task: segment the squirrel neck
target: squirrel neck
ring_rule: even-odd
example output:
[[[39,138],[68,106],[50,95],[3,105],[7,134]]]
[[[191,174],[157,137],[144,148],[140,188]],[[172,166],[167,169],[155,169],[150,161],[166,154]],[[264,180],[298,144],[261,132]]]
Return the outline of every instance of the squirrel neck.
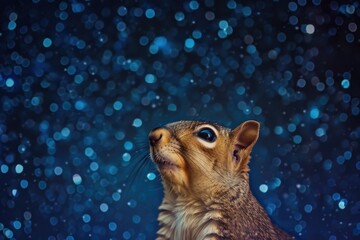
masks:
[[[256,239],[289,239],[287,235],[283,233],[275,227],[263,209],[250,191],[247,179],[243,179],[235,185],[222,188],[212,192],[213,195],[206,198],[200,198],[196,195],[178,195],[173,192],[168,192],[165,186],[165,196],[160,208],[160,214],[158,218],[161,228],[157,233],[165,239],[202,239],[206,236],[216,236],[228,239],[238,239],[239,234],[243,234],[244,238],[248,237]],[[266,226],[266,232],[262,231]]]

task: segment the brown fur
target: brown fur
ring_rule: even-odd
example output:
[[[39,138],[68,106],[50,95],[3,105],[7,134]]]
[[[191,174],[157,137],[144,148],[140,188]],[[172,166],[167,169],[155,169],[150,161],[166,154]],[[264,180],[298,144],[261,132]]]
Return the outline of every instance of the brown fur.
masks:
[[[252,148],[256,142],[259,134],[259,123],[252,121],[247,121],[233,130],[228,129],[218,125],[204,122],[186,121],[179,121],[151,131],[149,136],[151,143],[151,156],[154,162],[158,164],[164,187],[164,198],[160,208],[158,219],[160,226],[157,239],[167,240],[238,239],[293,239],[273,225],[264,210],[252,194],[249,188],[248,164]],[[216,130],[217,136],[215,143],[208,144],[201,141],[197,135],[198,131],[204,127],[208,127]]]

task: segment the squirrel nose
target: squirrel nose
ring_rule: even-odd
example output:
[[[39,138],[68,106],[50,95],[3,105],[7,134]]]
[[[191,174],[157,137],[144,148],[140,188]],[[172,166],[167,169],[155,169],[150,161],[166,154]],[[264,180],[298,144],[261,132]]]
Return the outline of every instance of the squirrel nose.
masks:
[[[154,129],[150,132],[149,137],[149,141],[152,146],[154,146],[159,143],[159,142],[163,136],[161,128],[157,128],[155,129]]]

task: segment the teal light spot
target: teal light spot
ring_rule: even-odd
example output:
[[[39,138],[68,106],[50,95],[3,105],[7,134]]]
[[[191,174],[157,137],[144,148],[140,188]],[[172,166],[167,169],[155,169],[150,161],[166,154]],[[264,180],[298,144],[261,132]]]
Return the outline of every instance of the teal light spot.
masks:
[[[266,184],[262,184],[259,186],[259,190],[263,193],[266,193],[268,190],[268,186]]]
[[[38,97],[33,97],[31,100],[31,104],[34,106],[38,106],[40,103],[40,98]]]
[[[130,141],[126,141],[124,144],[124,148],[128,151],[132,150],[133,148],[133,143]]]
[[[281,135],[283,132],[283,128],[280,126],[276,126],[274,130],[275,134],[277,135]]]
[[[311,109],[310,112],[310,117],[313,119],[317,119],[319,117],[320,113],[319,109],[315,107]]]
[[[10,21],[8,24],[8,28],[10,31],[15,29],[17,25],[15,21]]]
[[[339,201],[338,206],[340,209],[345,209],[347,205],[347,200],[345,199],[343,199]]]
[[[288,131],[290,132],[294,132],[296,129],[296,125],[292,123],[291,122],[288,126]]]
[[[77,185],[81,184],[82,180],[82,177],[78,174],[74,174],[73,177],[73,182]]]
[[[171,103],[170,103],[167,108],[169,112],[170,111],[176,111],[177,110],[177,106],[175,104]]]
[[[85,109],[86,107],[86,102],[83,101],[83,100],[80,100],[76,101],[75,105],[75,109],[80,111]]]
[[[50,106],[50,110],[51,112],[55,112],[58,111],[59,108],[57,104],[55,103],[51,103]]]
[[[142,120],[138,118],[136,118],[135,120],[134,118],[133,125],[133,126],[137,128],[142,126]]]
[[[84,81],[84,77],[83,76],[78,74],[79,75],[75,75],[74,79],[75,83],[80,84]]]
[[[192,34],[192,36],[196,39],[200,39],[202,37],[202,33],[200,31],[196,30],[194,30]]]
[[[5,83],[6,86],[10,88],[14,86],[15,83],[13,79],[12,78],[8,78]]]
[[[100,205],[100,210],[103,212],[107,212],[109,208],[108,205],[109,204],[103,203],[101,204]]]
[[[151,181],[153,181],[156,177],[156,175],[152,172],[151,172],[147,174],[147,178]]]
[[[156,82],[156,79],[155,75],[151,74],[147,74],[145,77],[145,82],[151,84]]]
[[[71,65],[67,68],[67,73],[70,75],[74,75],[76,71],[76,70],[75,66]]]
[[[333,200],[335,201],[340,200],[340,196],[341,197],[339,193],[334,193],[332,196]]]
[[[95,152],[94,151],[91,147],[87,147],[85,150],[85,152],[84,152],[87,157],[89,157],[93,156]]]
[[[341,86],[345,89],[346,89],[350,87],[350,81],[347,79],[343,79],[341,83]]]
[[[197,10],[199,7],[199,3],[196,1],[190,1],[189,6],[191,10]]]
[[[302,140],[302,137],[299,135],[295,135],[293,138],[293,142],[296,144],[300,144]]]
[[[62,129],[61,132],[62,136],[65,138],[69,137],[70,133],[71,133],[69,128],[66,127]]]
[[[18,191],[17,189],[12,189],[12,191],[11,192],[14,197],[17,195]]]
[[[147,9],[145,13],[145,16],[149,19],[156,17],[155,16],[155,11],[152,9]]]
[[[237,5],[237,4],[234,0],[230,0],[229,2],[228,0],[227,7],[230,9],[235,9]]]
[[[6,165],[5,164],[1,165],[1,168],[0,169],[3,174],[7,173],[9,169],[10,168]]]
[[[255,46],[251,44],[252,45],[247,46],[247,48],[246,49],[249,54],[254,54],[256,51],[256,47]]]
[[[20,184],[21,188],[26,189],[28,186],[28,181],[24,179],[20,181]]]
[[[91,162],[90,167],[91,170],[94,171],[98,170],[99,166],[98,163],[94,162]]]
[[[118,111],[121,110],[123,105],[122,102],[118,101],[115,101],[113,105],[113,108]]]
[[[243,9],[242,7],[242,12],[245,17],[246,15],[246,17],[251,15],[252,13],[252,11],[250,7],[244,7]]]
[[[63,170],[61,167],[57,166],[58,167],[55,167],[54,171],[55,175],[59,176],[60,175],[62,174]]]
[[[46,48],[50,47],[52,44],[52,40],[49,38],[45,38],[43,41],[43,46]]]
[[[219,23],[219,28],[225,30],[227,27],[228,29],[228,25],[229,26],[227,21],[225,20],[221,20]]]
[[[127,162],[130,161],[131,157],[132,156],[128,153],[124,153],[122,156],[123,161]]]
[[[352,155],[352,152],[348,151],[347,150],[344,154],[345,159],[347,159],[347,160],[351,159]]]
[[[315,132],[315,134],[317,137],[321,137],[325,135],[326,133],[324,129],[322,128],[317,128]]]
[[[117,228],[117,224],[114,222],[110,222],[108,226],[110,231],[115,231]]]
[[[9,229],[5,228],[3,231],[3,233],[6,237],[10,239],[13,238],[13,232]]]
[[[308,204],[307,203],[304,207],[304,211],[307,213],[311,213],[312,209],[313,209],[312,205]]]
[[[195,45],[195,41],[191,38],[189,38],[185,40],[185,47],[189,49],[193,48]]]
[[[24,168],[23,167],[21,164],[17,164],[15,167],[15,170],[17,174],[18,174],[22,173]]]
[[[18,230],[20,229],[22,225],[20,221],[16,220],[13,222],[13,227]]]
[[[114,192],[112,195],[112,199],[115,201],[119,201],[121,198],[120,192]]]
[[[185,18],[185,16],[183,12],[177,12],[175,15],[176,22],[177,21],[183,21]]]
[[[89,223],[91,220],[91,216],[88,214],[84,214],[82,217],[83,222],[85,223]]]

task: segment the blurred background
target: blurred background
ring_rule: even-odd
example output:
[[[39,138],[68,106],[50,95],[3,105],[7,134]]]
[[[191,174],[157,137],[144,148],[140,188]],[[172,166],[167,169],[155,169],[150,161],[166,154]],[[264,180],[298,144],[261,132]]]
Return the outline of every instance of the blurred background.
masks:
[[[152,239],[156,237],[158,208],[163,194],[159,175],[148,156],[147,134],[153,128],[171,121],[189,119],[211,121],[233,128],[249,118],[261,122],[261,135],[252,155],[250,178],[251,188],[274,222],[299,239],[358,239],[360,235],[360,214],[359,91],[360,63],[359,24],[360,10],[358,1],[322,1],[318,0],[270,1],[210,1],[129,1],[31,0],[25,1],[2,1],[0,18],[0,239]]]

